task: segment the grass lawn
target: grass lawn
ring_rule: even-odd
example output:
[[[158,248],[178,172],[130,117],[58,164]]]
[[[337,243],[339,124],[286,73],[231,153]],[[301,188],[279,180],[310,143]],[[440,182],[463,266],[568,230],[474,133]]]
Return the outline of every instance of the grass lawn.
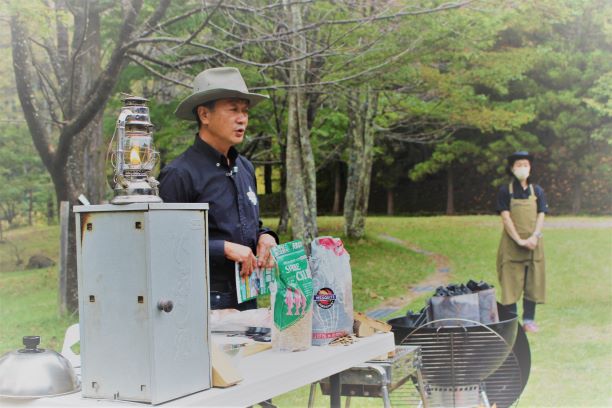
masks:
[[[57,267],[35,270],[15,271],[15,263],[14,246],[5,242],[0,244],[0,354],[10,350],[22,347],[21,339],[25,335],[42,335],[41,346],[59,351],[62,345],[65,331],[69,325],[79,321],[77,316],[59,316],[57,307],[58,295],[57,290],[58,286]],[[43,254],[57,262],[59,254],[59,226],[37,226],[5,231],[5,239],[10,240],[19,250],[25,265],[30,255]]]
[[[36,226],[34,227],[26,227],[8,231],[4,231],[4,235],[5,241],[0,241],[0,272],[11,271],[15,270],[15,264],[18,256],[23,262],[21,269],[25,267],[28,261],[29,257],[35,254],[42,254],[52,259],[57,263],[59,254],[59,226]]]
[[[580,225],[580,219],[551,218],[545,231],[545,244],[547,268],[547,303],[537,307],[536,319],[543,331],[529,336],[532,359],[531,376],[521,399],[521,407],[612,407],[612,230],[608,228],[574,228]],[[398,238],[410,241],[427,250],[445,254],[452,262],[453,281],[465,282],[468,278],[496,283],[495,258],[501,230],[497,216],[467,217],[402,218],[391,221],[385,217],[368,219],[369,232],[373,234],[384,232]]]
[[[532,358],[531,376],[520,402],[523,407],[612,407],[612,235],[612,229],[590,225],[600,222],[611,224],[611,218],[550,218],[545,229],[548,289],[546,305],[538,306],[536,318],[543,331],[529,336]],[[451,263],[451,278],[454,283],[481,279],[496,284],[495,257],[501,229],[498,218],[493,216],[467,216],[463,217],[370,217],[367,222],[368,236],[360,241],[345,240],[345,244],[351,255],[355,309],[368,310],[385,299],[402,295],[410,284],[416,283],[435,269],[426,257],[379,238],[380,233],[411,242],[426,250],[447,256]],[[59,349],[67,326],[78,319],[57,316],[57,278],[55,268],[32,271],[7,271],[13,260],[12,249],[3,244],[0,248],[0,353],[19,347],[21,336],[28,334],[41,334],[44,347]],[[29,255],[38,251],[57,259],[57,227],[38,227],[9,231],[5,235],[21,249],[26,262]],[[307,402],[308,388],[304,387],[274,399],[274,403],[282,407],[305,406]],[[321,235],[340,235],[343,220],[339,217],[320,217]],[[356,398],[351,406],[382,406],[382,401]],[[404,308],[419,309],[431,294],[427,293]],[[317,406],[328,406],[328,399],[317,395]],[[277,220],[269,220],[268,225],[274,226]]]

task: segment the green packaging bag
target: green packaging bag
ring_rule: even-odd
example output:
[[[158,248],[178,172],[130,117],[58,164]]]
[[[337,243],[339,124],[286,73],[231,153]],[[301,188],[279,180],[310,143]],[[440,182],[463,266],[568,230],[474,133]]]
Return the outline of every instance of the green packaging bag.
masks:
[[[272,346],[274,350],[283,351],[296,351],[308,349],[311,345],[312,327],[312,307],[313,291],[312,278],[307,256],[301,241],[295,240],[272,248],[271,252],[277,263],[277,273],[275,283],[271,288],[271,300],[273,311]]]

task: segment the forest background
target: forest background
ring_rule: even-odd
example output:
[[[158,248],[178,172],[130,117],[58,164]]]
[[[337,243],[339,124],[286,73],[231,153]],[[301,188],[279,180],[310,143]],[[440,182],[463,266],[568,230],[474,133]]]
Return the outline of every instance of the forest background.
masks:
[[[59,201],[75,204],[82,193],[95,205],[113,196],[108,180],[112,172],[105,160],[123,93],[149,97],[161,168],[192,143],[196,126],[172,116],[178,102],[191,92],[192,78],[209,67],[230,66],[239,67],[251,90],[269,95],[271,100],[252,109],[247,137],[239,150],[257,166],[262,213],[278,215],[280,232],[290,227],[293,238],[308,240],[318,234],[317,214],[343,214],[345,235],[357,238],[365,234],[367,214],[459,214],[494,213],[497,187],[508,180],[504,157],[517,150],[528,150],[536,155],[532,179],[546,190],[552,214],[611,214],[612,146],[612,4],[604,0],[527,0],[401,1],[381,0],[307,1],[143,1],[3,0],[1,4],[0,69],[0,242],[3,230],[39,222],[56,223]],[[67,296],[67,309],[76,309],[75,286]],[[76,283],[76,266],[68,261],[68,281]]]

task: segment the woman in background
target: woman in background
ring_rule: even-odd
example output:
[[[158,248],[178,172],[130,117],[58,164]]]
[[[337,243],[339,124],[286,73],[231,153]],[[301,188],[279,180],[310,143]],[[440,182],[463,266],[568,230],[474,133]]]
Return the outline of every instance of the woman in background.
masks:
[[[545,263],[542,234],[545,215],[548,211],[548,207],[543,189],[538,185],[531,184],[529,180],[533,158],[528,152],[520,151],[508,156],[508,171],[512,176],[512,182],[501,186],[497,199],[497,211],[501,215],[503,230],[498,252],[497,270],[502,292],[502,303],[515,312],[517,311],[517,302],[523,295],[523,327],[526,332],[538,332],[539,328],[535,322],[535,313],[536,303],[545,303]]]

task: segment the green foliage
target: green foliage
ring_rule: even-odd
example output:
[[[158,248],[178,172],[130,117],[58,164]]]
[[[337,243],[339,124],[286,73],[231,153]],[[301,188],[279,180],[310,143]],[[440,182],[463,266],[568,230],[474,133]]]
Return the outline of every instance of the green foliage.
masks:
[[[18,216],[26,213],[31,199],[34,211],[44,211],[49,197],[49,193],[52,189],[50,179],[43,166],[40,159],[33,146],[26,129],[22,126],[9,123],[0,123],[0,219],[4,219],[12,225]]]
[[[412,84],[412,93],[388,95],[386,108],[381,121],[397,135],[400,140],[423,142],[436,142],[427,157],[409,171],[410,179],[417,181],[472,159],[479,171],[486,171],[480,160],[487,155],[487,144],[518,132],[521,127],[534,119],[534,102],[525,98],[515,98],[510,95],[513,83],[523,79],[536,60],[537,52],[530,48],[501,43],[504,33],[511,27],[521,22],[522,15],[511,8],[500,7],[494,10],[473,11],[463,10],[441,15],[432,15],[422,20],[423,26],[410,27],[415,36],[425,36],[423,50],[407,57],[414,61],[397,75]]]
[[[494,185],[505,180],[504,157],[513,150],[525,149],[538,153],[538,172],[554,174],[549,180],[553,189],[563,189],[566,183],[584,184],[590,194],[605,194],[611,187],[610,145],[612,141],[612,56],[611,4],[602,0],[557,0],[498,2],[477,1],[465,7],[440,12],[379,19],[400,12],[411,12],[448,3],[437,0],[417,4],[385,3],[385,8],[350,2],[309,2],[300,5],[305,27],[318,26],[301,32],[307,39],[306,93],[311,142],[317,167],[323,168],[335,161],[347,161],[348,92],[367,85],[380,93],[375,127],[379,130],[376,143],[375,182],[390,190],[409,172],[414,181],[443,171],[463,157],[469,157],[481,173],[495,173]],[[252,109],[247,138],[241,147],[256,164],[271,163],[282,168],[282,150],[286,129],[286,88],[291,56],[290,37],[272,37],[286,29],[286,10],[261,0],[238,6],[230,1],[211,15],[210,23],[192,38],[193,44],[154,41],[137,47],[139,52],[164,64],[136,57],[162,75],[189,84],[193,76],[204,69],[221,65],[239,67],[249,86],[273,98]],[[164,166],[192,143],[195,125],[174,118],[174,108],[191,90],[162,79],[140,65],[130,62],[123,70],[104,114],[104,137],[110,142],[120,104],[120,92],[149,96],[156,143]],[[196,32],[214,8],[195,0],[172,2],[165,18],[171,19],[197,6],[203,9],[178,23],[165,26],[152,37],[186,39]],[[25,2],[10,0],[3,5],[7,16],[14,11],[25,17],[38,40],[56,37],[55,26],[43,1]],[[101,37],[104,62],[109,59],[122,17],[117,1],[106,0],[95,3],[102,9]],[[1,85],[14,94],[8,42],[4,41]],[[50,195],[48,180],[33,179],[37,204]],[[2,197],[19,197],[20,182],[2,188]],[[146,0],[139,20],[147,18],[158,2]],[[57,16],[72,31],[73,16],[67,10]],[[35,45],[32,51],[43,61],[46,54],[43,48]],[[318,189],[330,189],[329,179],[321,176]],[[18,212],[23,212],[23,202],[14,200]],[[337,19],[344,24],[326,24]],[[9,177],[5,170],[0,177]]]
[[[349,124],[349,119],[345,110],[339,111],[337,105],[326,104],[318,110],[317,118],[311,132],[313,143],[313,149],[315,153],[315,159],[318,164],[324,162],[331,156],[337,158],[341,157],[345,146]],[[331,101],[335,104],[338,101]],[[346,159],[346,155],[341,158]]]
[[[541,154],[545,148],[541,145],[537,136],[526,131],[518,130],[512,133],[501,135],[495,140],[489,143],[482,153],[482,159],[477,166],[478,171],[482,173],[492,172],[498,176],[493,179],[493,185],[498,186],[507,181],[508,175],[506,171],[507,163],[507,155],[511,152],[526,150],[536,155]]]
[[[454,163],[467,163],[477,157],[480,152],[479,147],[474,143],[462,140],[454,140],[456,141],[445,142],[438,144],[430,159],[416,165],[409,173],[410,177],[413,181],[420,181],[428,175],[436,173],[451,166]]]
[[[548,160],[548,170],[556,173],[552,180],[555,186],[568,181],[578,187],[574,189],[573,208],[576,212],[580,207],[580,195],[584,193],[581,185],[588,185],[592,193],[609,196],[612,174],[608,158],[611,152],[610,145],[612,138],[612,112],[610,108],[612,60],[610,53],[612,38],[609,28],[609,22],[604,16],[612,14],[612,6],[609,2],[595,1],[591,2],[573,2],[566,5],[568,12],[563,22],[537,32],[539,39],[535,46],[540,50],[534,67],[527,75],[530,79],[527,85],[523,86],[522,92],[535,101],[537,118],[528,129],[540,137],[540,141],[546,148],[544,157]],[[594,184],[594,180],[608,181]]]
[[[422,162],[426,156],[427,150],[425,146],[406,143],[398,143],[379,137],[376,154],[374,159],[373,176],[377,184],[389,191],[401,188],[398,184],[400,180],[409,174],[409,170],[415,166],[415,164]]]
[[[436,145],[430,158],[413,169],[410,174],[415,181],[453,165],[455,157],[448,150],[464,151],[470,145],[472,157],[480,160],[477,167],[481,173],[492,171],[497,175],[492,182],[497,185],[505,179],[505,157],[515,150],[529,150],[537,154],[546,167],[538,164],[537,170],[555,172],[559,181],[553,180],[553,188],[560,187],[561,179],[579,183],[589,180],[610,180],[610,167],[608,160],[612,130],[611,111],[610,107],[612,59],[609,51],[612,38],[602,15],[612,8],[604,2],[547,2],[538,5],[521,2],[516,11],[479,17],[484,21],[498,21],[487,26],[496,41],[479,41],[475,47],[453,48],[435,64],[420,65],[420,77],[429,85],[428,100],[413,96],[408,105],[418,117],[428,117],[439,123],[449,123],[455,127],[475,128],[476,132],[455,132],[452,139],[464,142],[458,145],[448,141]],[[603,194],[612,186],[608,183],[589,186]],[[434,113],[430,107],[433,103],[437,104]]]
[[[162,161],[161,166],[170,162],[192,144],[197,130],[196,122],[191,122],[177,119],[174,115],[174,111],[176,107],[175,103],[167,104],[158,104],[155,100],[151,100],[150,105],[150,109],[151,119],[155,126],[154,138],[156,147],[160,152],[160,156]]]

